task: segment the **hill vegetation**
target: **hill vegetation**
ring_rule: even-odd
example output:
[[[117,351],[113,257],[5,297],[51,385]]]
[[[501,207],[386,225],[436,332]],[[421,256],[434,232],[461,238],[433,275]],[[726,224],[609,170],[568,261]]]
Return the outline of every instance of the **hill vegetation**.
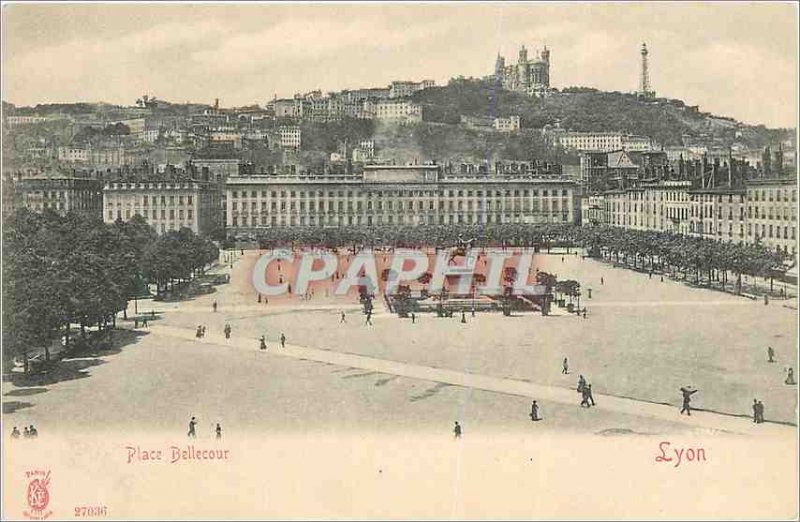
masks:
[[[416,93],[412,99],[423,106],[424,121],[451,124],[459,123],[461,115],[495,118],[501,116],[520,115],[522,128],[538,129],[558,124],[565,129],[577,131],[618,131],[632,134],[650,136],[663,145],[681,145],[683,135],[713,137],[729,143],[737,140],[748,146],[761,147],[786,139],[793,133],[789,130],[743,125],[732,119],[700,112],[698,108],[688,106],[681,100],[660,98],[653,100],[644,100],[633,94],[617,92],[606,92],[584,87],[569,87],[543,98],[529,97],[523,94],[504,90],[492,81],[467,78],[455,78],[446,86],[427,89]]]

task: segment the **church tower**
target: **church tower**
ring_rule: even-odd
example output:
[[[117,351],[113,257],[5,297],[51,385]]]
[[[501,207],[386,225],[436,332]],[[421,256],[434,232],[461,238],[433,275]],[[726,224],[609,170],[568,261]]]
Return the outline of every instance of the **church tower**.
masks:
[[[524,44],[520,47],[518,58],[518,65],[522,65],[528,62],[528,57],[527,50]]]

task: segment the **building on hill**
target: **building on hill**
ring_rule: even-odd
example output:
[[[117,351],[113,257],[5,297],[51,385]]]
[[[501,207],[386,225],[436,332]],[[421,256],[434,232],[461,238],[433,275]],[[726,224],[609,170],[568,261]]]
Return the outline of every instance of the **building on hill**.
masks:
[[[280,129],[280,144],[281,148],[292,150],[298,150],[301,148],[302,138],[302,132],[300,126],[282,126]]]
[[[494,76],[496,81],[499,81],[503,88],[533,96],[544,95],[550,88],[550,52],[546,46],[536,54],[535,58],[529,59],[527,50],[523,44],[519,51],[517,64],[506,65],[505,58],[498,54],[495,65]]]
[[[385,101],[379,101],[373,105],[374,117],[375,120],[391,122],[422,122],[422,109],[421,105],[405,100],[387,100]]]
[[[499,117],[494,119],[493,125],[494,129],[503,132],[515,132],[520,130],[520,116],[511,116],[509,117]]]
[[[389,98],[401,98],[408,97],[419,91],[434,87],[436,83],[432,80],[424,80],[420,82],[406,81],[393,81],[389,87]]]

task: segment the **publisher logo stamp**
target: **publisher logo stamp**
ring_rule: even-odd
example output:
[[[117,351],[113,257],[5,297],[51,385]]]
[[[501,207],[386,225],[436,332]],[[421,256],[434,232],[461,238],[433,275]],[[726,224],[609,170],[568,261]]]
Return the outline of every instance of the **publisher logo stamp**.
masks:
[[[50,493],[49,489],[50,481],[50,471],[36,470],[26,472],[26,478],[29,480],[26,492],[26,498],[28,509],[23,512],[27,518],[35,520],[43,520],[49,517],[53,513],[48,508],[50,501]]]

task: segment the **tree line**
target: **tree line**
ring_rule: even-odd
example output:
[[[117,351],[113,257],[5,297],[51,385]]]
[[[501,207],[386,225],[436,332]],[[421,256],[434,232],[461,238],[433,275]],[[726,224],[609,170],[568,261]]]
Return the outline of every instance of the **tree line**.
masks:
[[[486,224],[482,225],[444,225],[318,228],[272,228],[261,232],[257,239],[259,247],[266,248],[306,245],[330,248],[349,247],[354,249],[386,246],[406,248],[423,247],[444,248],[458,246],[459,238],[478,240],[472,245],[481,247],[528,246],[548,251],[554,247],[572,248],[585,247],[590,256],[607,259],[634,269],[680,274],[684,279],[693,279],[696,284],[718,282],[724,290],[731,284],[738,294],[742,291],[742,276],[773,278],[785,272],[791,256],[758,243],[742,244],[718,241],[670,232],[642,231],[606,226],[584,226],[569,224]]]
[[[142,280],[164,287],[174,281],[188,278],[196,271],[216,259],[218,250],[213,243],[199,238],[186,228],[159,237],[141,216],[135,216],[127,222],[120,220],[108,225],[98,218],[78,213],[59,214],[51,210],[40,213],[20,209],[5,221],[3,233],[3,357],[7,362],[15,355],[22,356],[27,368],[28,352],[43,348],[46,361],[50,359],[49,347],[54,338],[63,336],[66,347],[70,344],[71,325],[79,324],[82,338],[86,340],[86,328],[94,326],[103,329],[114,324],[117,313],[126,310],[129,299],[141,291]]]

